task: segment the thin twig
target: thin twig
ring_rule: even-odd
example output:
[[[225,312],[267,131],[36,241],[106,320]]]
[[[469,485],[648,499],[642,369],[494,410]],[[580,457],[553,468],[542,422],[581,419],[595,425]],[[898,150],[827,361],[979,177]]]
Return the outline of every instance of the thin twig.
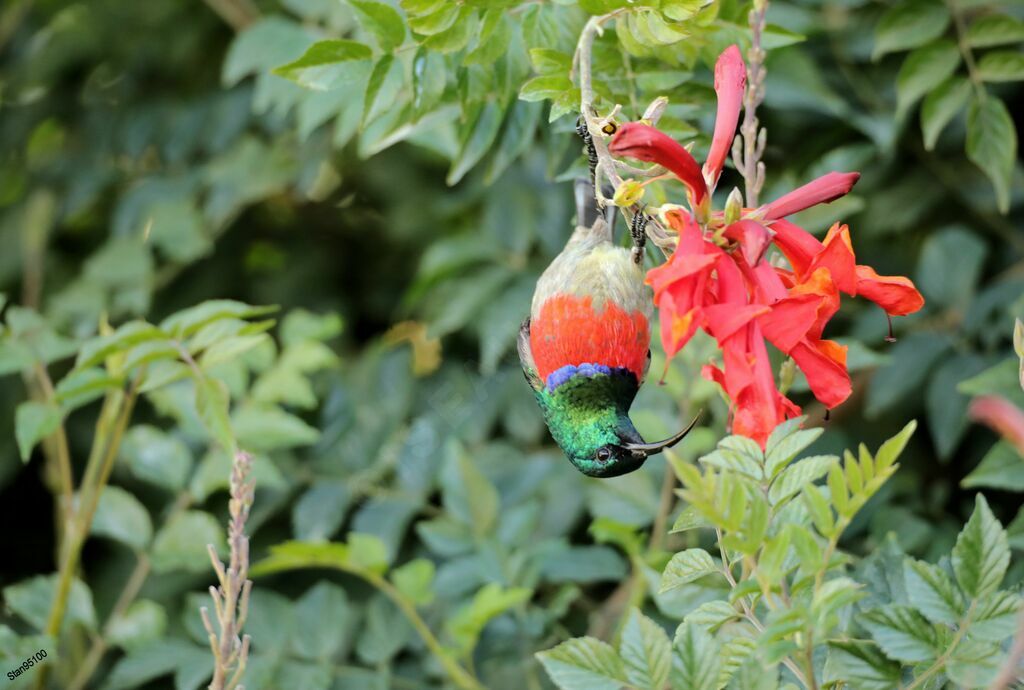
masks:
[[[982,79],[978,71],[970,45],[967,39],[967,28],[955,0],[947,0],[947,5],[952,16],[956,31],[958,48],[964,60],[971,83],[980,100],[984,100],[987,95]]]

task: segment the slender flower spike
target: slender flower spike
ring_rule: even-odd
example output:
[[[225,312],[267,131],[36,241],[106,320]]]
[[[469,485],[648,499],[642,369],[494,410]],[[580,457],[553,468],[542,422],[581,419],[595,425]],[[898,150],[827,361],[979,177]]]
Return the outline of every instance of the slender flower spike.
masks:
[[[830,409],[844,402],[853,390],[846,364],[846,347],[823,337],[828,322],[839,310],[841,294],[861,295],[877,303],[890,315],[910,314],[923,307],[923,299],[911,281],[903,276],[880,276],[870,267],[857,264],[849,227],[836,223],[822,242],[785,218],[789,215],[848,194],[860,176],[855,172],[831,172],[757,209],[745,209],[732,195],[725,211],[711,212],[710,195],[716,186],[737,126],[745,84],[745,68],[738,48],[731,46],[719,57],[714,74],[718,106],[712,145],[702,169],[684,147],[646,123],[627,123],[621,126],[608,147],[613,154],[664,165],[689,189],[690,212],[679,206],[664,214],[668,225],[680,235],[676,250],[664,264],[649,271],[646,278],[659,311],[662,342],[668,357],[675,355],[701,328],[714,338],[722,352],[722,366],[705,365],[702,374],[720,385],[731,401],[732,431],[752,438],[764,446],[771,431],[786,418],[799,415],[800,408],[784,396],[775,380],[766,344],[771,343],[804,372],[813,396]],[[788,267],[777,266],[764,259],[773,243],[788,261]],[[985,417],[985,404],[976,413]]]

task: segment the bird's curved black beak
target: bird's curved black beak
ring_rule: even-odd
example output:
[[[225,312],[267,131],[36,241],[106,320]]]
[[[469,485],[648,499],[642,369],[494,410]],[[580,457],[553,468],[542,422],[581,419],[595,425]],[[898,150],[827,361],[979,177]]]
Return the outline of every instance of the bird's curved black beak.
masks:
[[[630,451],[637,457],[641,457],[645,458],[658,453],[667,448],[671,448],[684,438],[693,428],[701,418],[703,411],[700,411],[695,417],[683,430],[665,440],[652,443],[627,443],[623,444],[624,448]]]

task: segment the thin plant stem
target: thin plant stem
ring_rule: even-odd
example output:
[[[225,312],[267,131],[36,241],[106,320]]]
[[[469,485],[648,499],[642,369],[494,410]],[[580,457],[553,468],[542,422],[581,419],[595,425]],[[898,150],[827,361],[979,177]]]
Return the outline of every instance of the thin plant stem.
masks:
[[[958,48],[963,58],[968,71],[968,75],[974,89],[980,100],[984,100],[988,96],[986,92],[967,38],[967,28],[962,15],[955,0],[947,0],[947,5],[953,20],[956,31]]]
[[[747,17],[751,32],[752,44],[747,56],[747,84],[744,96],[744,116],[739,135],[734,142],[733,153],[734,164],[745,180],[745,199],[747,207],[756,208],[765,179],[765,168],[761,160],[766,144],[766,131],[760,127],[756,112],[757,108],[764,100],[766,71],[764,65],[766,52],[762,46],[762,38],[766,23],[767,0],[755,2]]]
[[[936,659],[934,663],[930,666],[909,685],[904,690],[912,690],[921,686],[930,678],[944,668],[965,635],[973,617],[976,606],[976,600],[971,603],[963,619],[958,626],[958,629],[946,650]]]
[[[221,562],[213,545],[208,545],[212,565],[218,577],[219,587],[211,587],[210,592],[213,599],[217,625],[215,630],[206,607],[202,607],[200,611],[208,636],[215,663],[209,690],[243,690],[240,682],[246,667],[251,637],[240,635],[247,616],[252,581],[248,579],[249,559],[249,542],[244,530],[254,498],[254,483],[248,480],[253,458],[245,452],[236,452],[233,459],[230,486],[228,542],[230,553],[228,565]]]
[[[97,431],[80,492],[80,507],[69,532],[59,570],[56,592],[43,634],[56,638],[59,633],[65,614],[71,587],[79,562],[82,549],[87,538],[102,490],[108,478],[133,409],[140,379],[136,378],[126,392],[119,389],[107,394],[97,425]],[[36,676],[36,689],[44,688],[49,666],[44,664]]]

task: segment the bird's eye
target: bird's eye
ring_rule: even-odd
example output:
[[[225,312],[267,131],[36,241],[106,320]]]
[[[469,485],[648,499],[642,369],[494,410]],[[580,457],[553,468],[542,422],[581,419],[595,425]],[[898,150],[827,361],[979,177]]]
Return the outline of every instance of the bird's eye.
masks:
[[[604,462],[608,461],[612,456],[612,451],[607,447],[602,447],[597,450],[596,457],[599,461]]]

